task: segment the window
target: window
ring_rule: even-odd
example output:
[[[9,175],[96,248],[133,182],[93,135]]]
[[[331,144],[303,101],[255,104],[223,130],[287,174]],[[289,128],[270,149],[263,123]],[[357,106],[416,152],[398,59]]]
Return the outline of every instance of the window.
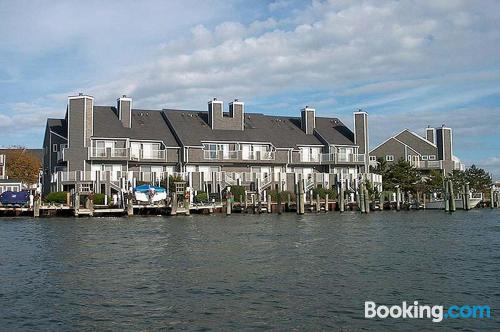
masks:
[[[429,155],[428,158],[430,160],[436,160],[436,155]]]
[[[53,152],[57,152],[58,150],[58,145],[57,144],[53,144]]]
[[[394,155],[386,155],[386,161],[394,161]]]
[[[373,161],[377,161],[377,157],[375,156],[370,156],[370,159],[368,160]]]
[[[425,155],[423,155],[422,154],[421,159],[425,161],[426,160],[428,160],[429,156]]]
[[[60,150],[58,151],[61,151],[68,146],[65,144],[60,144]]]

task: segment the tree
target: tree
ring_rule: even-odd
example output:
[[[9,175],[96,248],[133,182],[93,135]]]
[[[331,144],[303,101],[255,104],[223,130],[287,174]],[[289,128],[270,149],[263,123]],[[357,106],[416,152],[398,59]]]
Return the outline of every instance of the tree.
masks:
[[[384,190],[389,190],[394,191],[398,184],[403,192],[416,192],[416,188],[415,186],[421,179],[421,178],[416,168],[406,161],[401,159],[396,163],[389,165],[382,175],[383,177],[383,186]]]
[[[484,192],[489,189],[492,184],[492,179],[491,175],[484,170],[485,169],[477,168],[474,164],[466,170],[465,173],[465,178],[467,182],[469,182],[471,188],[478,192]]]
[[[452,182],[455,189],[456,190],[461,190],[461,189],[468,181],[466,172],[461,170],[453,170],[453,171],[449,173],[448,177]]]
[[[30,151],[23,147],[13,147],[8,149],[3,152],[6,158],[6,173],[9,178],[14,179],[21,181],[25,184],[30,185],[34,184],[38,182],[41,163],[38,157]]]

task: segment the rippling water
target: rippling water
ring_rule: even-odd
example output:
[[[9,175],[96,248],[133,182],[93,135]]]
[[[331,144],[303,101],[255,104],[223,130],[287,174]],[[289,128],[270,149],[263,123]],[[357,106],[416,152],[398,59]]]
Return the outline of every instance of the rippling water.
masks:
[[[251,215],[174,217],[69,219],[0,219],[0,330],[155,330],[159,329],[188,330],[382,330],[443,329],[500,329],[500,210],[483,209],[449,215],[442,212],[382,212],[363,215],[356,213],[309,215]],[[400,319],[370,320],[364,318],[364,303],[367,299],[387,305],[416,300],[428,304],[487,304],[491,306],[493,319],[488,320],[450,320],[434,324],[430,320]]]

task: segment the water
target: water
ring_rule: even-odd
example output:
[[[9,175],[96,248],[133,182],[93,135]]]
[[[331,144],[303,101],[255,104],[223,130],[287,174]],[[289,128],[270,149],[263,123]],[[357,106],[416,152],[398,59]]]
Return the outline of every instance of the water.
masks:
[[[457,329],[461,330],[500,329],[500,210],[483,209],[449,215],[441,211],[373,213],[367,216],[356,213],[310,215],[254,215],[127,218],[77,219],[0,219],[0,330],[155,330],[162,329],[185,330],[376,330]],[[364,318],[364,303],[367,299],[387,305],[416,300],[428,304],[489,304],[494,318],[487,320],[449,320],[434,324],[429,320],[401,319],[369,320]]]

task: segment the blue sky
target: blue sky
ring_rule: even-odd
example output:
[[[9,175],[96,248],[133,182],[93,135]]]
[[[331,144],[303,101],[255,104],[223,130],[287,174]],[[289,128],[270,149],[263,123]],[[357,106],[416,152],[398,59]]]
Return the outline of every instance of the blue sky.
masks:
[[[500,176],[500,1],[286,1],[182,1],[4,1],[0,2],[0,115],[0,146],[19,145],[40,148],[46,118],[64,116],[67,96],[82,92],[94,95],[97,105],[113,105],[118,96],[125,94],[132,96],[135,107],[150,108],[179,107],[191,109],[206,109],[206,101],[214,97],[227,101],[237,98],[245,100],[247,112],[262,112],[276,114],[297,114],[305,104],[315,107],[319,116],[337,116],[351,126],[353,111],[361,107],[369,113],[371,146],[375,145],[406,127],[423,134],[425,127],[446,124],[454,129],[454,153],[467,164],[475,163]]]

